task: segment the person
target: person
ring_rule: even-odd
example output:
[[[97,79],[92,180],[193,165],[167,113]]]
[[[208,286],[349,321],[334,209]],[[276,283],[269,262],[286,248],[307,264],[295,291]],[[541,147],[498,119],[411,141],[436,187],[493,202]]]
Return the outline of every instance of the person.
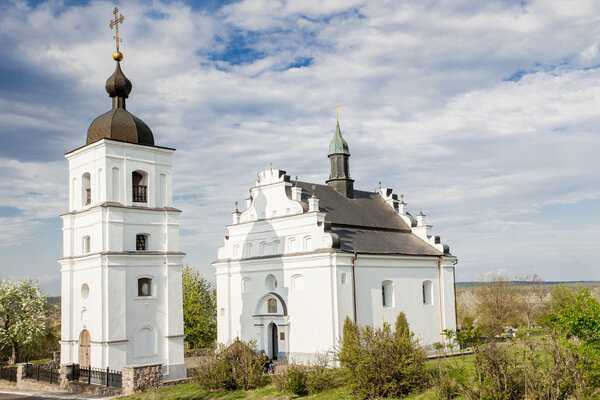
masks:
[[[263,351],[262,355],[264,366],[264,374],[266,374],[270,373],[270,368],[272,364],[272,362],[269,358],[267,354]]]

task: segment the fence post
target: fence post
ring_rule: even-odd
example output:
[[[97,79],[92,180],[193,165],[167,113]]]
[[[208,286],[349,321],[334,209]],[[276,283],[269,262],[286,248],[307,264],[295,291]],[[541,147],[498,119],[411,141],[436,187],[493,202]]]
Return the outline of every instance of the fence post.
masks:
[[[92,373],[91,369],[91,365],[92,364],[88,365],[88,384],[91,384],[91,373]]]
[[[40,366],[41,365],[37,364],[37,381],[39,381],[40,377]]]
[[[49,384],[52,384],[52,379],[53,371],[51,367],[50,369],[50,373]]]
[[[109,376],[110,370],[108,366],[107,365],[106,372],[106,387],[109,387]]]

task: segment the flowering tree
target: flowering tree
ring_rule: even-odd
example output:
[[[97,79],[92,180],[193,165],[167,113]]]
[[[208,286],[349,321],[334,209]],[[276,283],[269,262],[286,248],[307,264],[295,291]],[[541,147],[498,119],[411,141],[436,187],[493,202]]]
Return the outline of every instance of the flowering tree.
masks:
[[[23,280],[14,282],[7,280],[0,281],[0,345],[4,347],[9,345],[12,349],[12,355],[9,363],[16,363],[18,358],[19,350],[22,345],[30,342],[43,335],[46,326],[45,322],[47,305],[47,295],[41,292],[37,283],[30,280]]]

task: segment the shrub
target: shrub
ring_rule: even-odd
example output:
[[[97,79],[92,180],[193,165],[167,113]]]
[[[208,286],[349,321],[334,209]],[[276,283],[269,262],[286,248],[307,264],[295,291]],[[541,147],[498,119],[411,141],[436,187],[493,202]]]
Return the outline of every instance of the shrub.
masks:
[[[593,389],[578,366],[579,356],[564,345],[553,335],[542,340],[526,339],[503,343],[491,342],[483,344],[479,343],[474,346],[474,360],[475,374],[469,374],[464,362],[458,362],[456,358],[438,359],[438,368],[432,372],[434,389],[440,398],[451,399],[461,394],[468,399],[534,399],[555,400],[571,398],[581,399],[593,396]]]
[[[208,390],[236,390],[240,389],[247,390],[266,384],[266,380],[263,374],[264,362],[261,356],[257,353],[254,342],[244,342],[237,339],[228,347],[220,345],[214,353],[202,359],[199,366],[195,371],[195,377],[200,386]]]
[[[314,360],[309,365],[307,376],[307,386],[309,393],[314,394],[326,390],[338,387],[342,382],[338,373],[338,370],[329,366],[330,360],[329,352],[324,352],[320,353],[316,353]]]
[[[273,376],[272,378],[276,388],[282,392],[291,392],[298,395],[315,394],[338,386],[342,383],[337,373],[337,370],[329,367],[329,354],[326,352],[316,354],[314,360],[306,365],[302,365],[295,363],[291,363],[284,367],[285,369],[283,373]]]
[[[425,353],[408,328],[405,316],[402,312],[396,322],[397,332],[392,332],[389,325],[385,322],[381,329],[375,329],[369,326],[360,328],[347,318],[343,328],[344,336],[341,341],[341,346],[338,350],[337,357],[346,373],[346,377],[354,394],[362,398],[371,398],[397,396],[404,396],[417,389],[423,387],[426,382]]]

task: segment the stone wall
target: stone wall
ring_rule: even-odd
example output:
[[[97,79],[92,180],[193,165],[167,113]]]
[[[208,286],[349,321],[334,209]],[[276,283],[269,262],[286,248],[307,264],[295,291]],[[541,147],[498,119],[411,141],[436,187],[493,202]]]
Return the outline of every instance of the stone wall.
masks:
[[[154,365],[138,366],[129,366],[123,367],[122,376],[122,392],[124,395],[128,395],[148,390],[152,390],[162,387],[163,379],[163,375],[162,364],[152,364]]]

